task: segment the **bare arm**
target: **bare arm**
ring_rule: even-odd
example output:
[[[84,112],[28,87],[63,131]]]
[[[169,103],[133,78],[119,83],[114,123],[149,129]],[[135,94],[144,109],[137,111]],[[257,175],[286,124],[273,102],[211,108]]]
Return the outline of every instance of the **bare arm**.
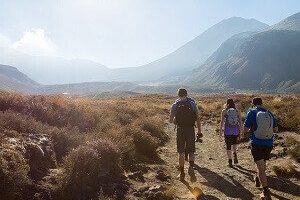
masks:
[[[174,113],[171,111],[170,112],[169,121],[170,123],[174,123],[175,124],[174,122],[176,121],[174,121],[175,117]]]
[[[240,136],[242,139],[244,135],[243,129],[243,125],[242,118],[240,110],[238,113],[239,121]]]
[[[198,129],[198,135],[201,135],[202,134],[201,129],[201,125],[200,114],[198,108],[196,110],[196,125]]]
[[[224,128],[224,117],[225,111],[223,110],[222,110],[221,115],[220,119],[221,118],[220,122],[219,135],[222,136],[224,131],[223,132]]]

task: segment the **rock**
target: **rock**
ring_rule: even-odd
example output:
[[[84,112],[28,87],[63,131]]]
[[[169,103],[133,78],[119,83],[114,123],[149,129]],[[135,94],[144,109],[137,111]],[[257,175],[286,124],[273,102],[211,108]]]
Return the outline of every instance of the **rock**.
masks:
[[[168,181],[170,178],[170,176],[166,175],[162,170],[158,170],[156,176],[157,179],[161,181]]]
[[[25,157],[28,161],[29,167],[30,165],[30,170],[29,174],[32,179],[36,181],[40,180],[49,173],[49,169],[57,168],[56,167],[57,165],[53,148],[50,144],[51,144],[50,139],[46,137],[43,135],[30,135],[28,139],[24,142],[24,146],[26,150],[25,155]]]
[[[161,185],[156,185],[151,187],[147,190],[150,192],[157,192],[162,190],[163,189]]]
[[[145,182],[142,171],[136,171],[138,172],[134,172],[127,175],[128,178],[134,180],[138,181]]]
[[[140,188],[132,194],[135,195],[133,196],[140,197],[145,196],[145,193],[148,191],[149,187],[150,186],[145,186]]]

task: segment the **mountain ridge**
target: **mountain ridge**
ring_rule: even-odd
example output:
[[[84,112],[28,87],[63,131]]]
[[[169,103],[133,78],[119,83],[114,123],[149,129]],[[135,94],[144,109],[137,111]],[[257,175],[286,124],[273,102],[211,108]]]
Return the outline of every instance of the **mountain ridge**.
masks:
[[[299,55],[300,49],[300,32],[294,30],[298,30],[298,26],[300,19],[297,14],[287,18],[263,31],[251,33],[242,33],[235,35],[223,43],[220,47],[204,64],[200,66],[188,77],[182,82],[208,87],[215,87],[239,89],[244,89],[270,91],[285,91],[300,92],[300,70],[298,66],[300,66],[300,59]],[[294,27],[289,25],[294,23]]]

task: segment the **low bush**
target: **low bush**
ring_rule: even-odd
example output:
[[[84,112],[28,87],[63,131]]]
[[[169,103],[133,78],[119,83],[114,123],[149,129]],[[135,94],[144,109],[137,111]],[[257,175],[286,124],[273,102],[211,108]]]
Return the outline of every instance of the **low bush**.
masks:
[[[299,163],[300,163],[300,143],[296,143],[298,144],[291,146],[288,150],[288,154]]]
[[[281,177],[290,178],[300,178],[300,172],[297,171],[295,167],[296,166],[294,166],[290,164],[282,166],[273,166],[273,170],[277,176]]]
[[[138,131],[134,133],[133,138],[133,142],[135,146],[137,159],[140,161],[149,162],[155,162],[158,157],[157,151],[156,151],[159,146],[159,142],[160,143],[158,139],[153,137],[148,133],[150,132],[142,131]]]
[[[96,199],[100,193],[110,196],[116,196],[120,199],[125,194],[127,189],[126,184],[124,184],[124,178],[122,169],[120,165],[120,154],[118,148],[111,141],[100,139],[101,140],[91,141],[84,145],[79,146],[78,148],[74,150],[66,157],[64,165],[65,173],[62,182],[62,194],[63,199],[85,200]]]
[[[28,189],[30,186],[31,182],[28,176],[29,170],[29,166],[24,158],[20,152],[12,150],[8,148],[0,148],[0,195],[1,199],[5,200],[9,200],[26,199]]]
[[[62,129],[54,128],[51,132],[51,137],[54,150],[56,155],[56,158],[60,163],[62,160],[69,152],[85,142],[85,135],[81,133],[76,129]]]
[[[155,117],[142,118],[137,121],[137,125],[143,130],[149,132],[151,136],[156,138],[159,140],[160,140],[161,145],[165,143],[168,139],[168,137],[165,133],[164,127],[165,129],[165,124],[164,120],[160,117],[155,116]]]

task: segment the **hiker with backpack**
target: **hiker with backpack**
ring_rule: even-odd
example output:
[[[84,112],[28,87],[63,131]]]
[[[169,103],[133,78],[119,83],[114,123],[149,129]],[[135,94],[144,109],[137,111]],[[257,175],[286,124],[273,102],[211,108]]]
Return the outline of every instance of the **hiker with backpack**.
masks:
[[[253,108],[248,112],[244,123],[244,131],[250,133],[251,152],[255,163],[257,168],[257,174],[255,180],[256,187],[262,186],[261,198],[268,200],[271,199],[270,191],[269,191],[266,173],[266,161],[269,160],[270,154],[273,146],[274,132],[278,132],[277,122],[273,114],[265,108],[263,106],[262,99],[258,97],[252,99]]]
[[[241,115],[239,111],[237,110],[234,102],[233,99],[227,99],[226,107],[222,110],[221,114],[220,131],[220,136],[222,140],[223,135],[224,135],[227,152],[228,160],[228,165],[233,168],[232,161],[232,155],[234,158],[234,164],[238,163],[237,153],[237,149],[238,139],[242,133],[242,127],[243,127]]]
[[[196,181],[196,178],[194,172],[195,146],[195,122],[198,130],[198,137],[202,137],[200,120],[199,113],[196,102],[192,98],[188,97],[186,89],[180,88],[177,93],[179,98],[172,105],[170,115],[170,123],[174,123],[177,127],[177,151],[179,154],[179,169],[180,173],[177,177],[181,179],[179,180],[184,180],[185,176],[184,168],[185,158],[185,153],[189,154],[188,155],[188,160],[190,165],[188,171],[188,172],[191,177],[192,182]]]

